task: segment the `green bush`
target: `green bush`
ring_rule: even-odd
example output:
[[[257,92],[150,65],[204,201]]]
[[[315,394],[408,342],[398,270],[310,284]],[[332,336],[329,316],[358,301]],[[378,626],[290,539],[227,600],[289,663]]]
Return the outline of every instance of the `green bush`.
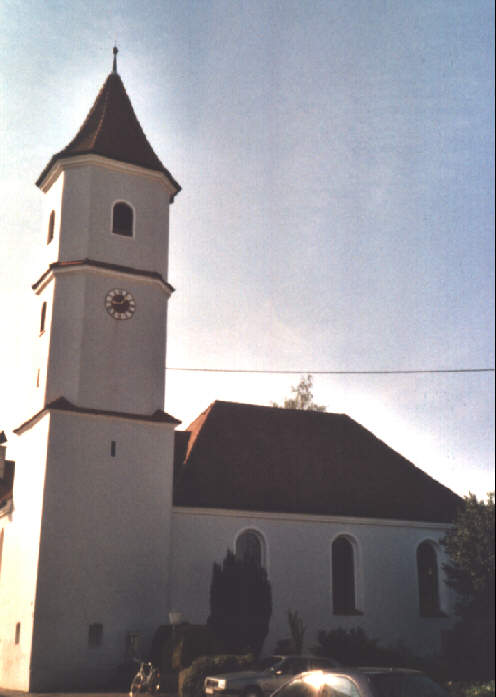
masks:
[[[169,625],[161,626],[155,634],[152,644],[152,662],[159,667],[162,674],[172,671],[177,672],[191,665],[194,659],[203,656],[219,653],[220,649],[216,638],[207,626],[184,623],[173,628]]]
[[[472,683],[450,682],[446,685],[448,691],[451,697],[495,697],[495,681],[491,681],[486,683]]]
[[[444,635],[444,659],[447,669],[447,676],[453,680],[484,684],[493,679],[495,674],[494,661],[494,622],[491,617],[484,620],[473,620],[463,619]]]
[[[255,657],[251,654],[245,655],[229,655],[203,656],[194,660],[190,666],[179,673],[178,689],[179,697],[204,697],[203,690],[203,685],[205,677],[222,673],[238,671],[248,667],[253,663]]]
[[[208,626],[202,625],[183,625],[176,628],[176,632],[174,648],[172,653],[171,666],[173,671],[180,671],[190,666],[194,660],[202,656],[206,656],[218,653],[219,649],[218,641]]]
[[[402,647],[395,649],[386,648],[379,645],[378,640],[369,638],[362,628],[358,627],[347,630],[340,628],[328,631],[319,631],[318,636],[319,644],[311,649],[315,655],[334,658],[348,666],[370,665],[419,667],[419,661]]]

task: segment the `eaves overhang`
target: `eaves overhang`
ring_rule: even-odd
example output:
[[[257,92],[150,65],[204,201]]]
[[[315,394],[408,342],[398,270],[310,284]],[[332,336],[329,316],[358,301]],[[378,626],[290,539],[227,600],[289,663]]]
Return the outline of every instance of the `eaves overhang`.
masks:
[[[43,417],[53,411],[72,413],[89,416],[115,418],[136,421],[153,424],[175,426],[179,425],[181,421],[161,410],[157,410],[151,414],[147,415],[90,408],[80,407],[72,403],[64,397],[60,397],[45,406],[30,418],[13,431],[17,435],[21,435],[27,430],[37,423]]]
[[[162,275],[157,272],[104,262],[86,258],[81,260],[61,261],[51,263],[47,269],[31,287],[38,294],[57,274],[70,272],[84,269],[92,271],[97,273],[102,272],[114,274],[118,276],[133,277],[140,280],[145,280],[159,284],[169,298],[174,291],[174,287],[165,280]]]
[[[169,195],[170,203],[173,203],[175,196],[183,189],[167,169],[150,169],[131,162],[114,158],[88,151],[69,156],[62,152],[53,156],[35,183],[45,194],[64,170],[89,165],[97,165],[112,170],[145,177],[159,181],[166,189]]]

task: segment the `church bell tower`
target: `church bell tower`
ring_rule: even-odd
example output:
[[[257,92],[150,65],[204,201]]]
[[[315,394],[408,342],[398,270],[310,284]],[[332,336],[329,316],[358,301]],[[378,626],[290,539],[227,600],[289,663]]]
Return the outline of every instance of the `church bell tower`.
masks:
[[[5,558],[2,581],[12,587],[0,621],[12,625],[12,641],[0,646],[7,671],[3,686],[35,691],[100,686],[112,680],[130,653],[146,653],[155,628],[167,622],[167,606],[174,433],[178,421],[163,411],[166,344],[167,304],[173,290],[168,281],[169,206],[181,188],[151,148],[136,116],[117,69],[115,48],[113,67],[78,133],[65,148],[53,156],[36,182],[47,203],[39,256],[42,268],[32,287],[39,304],[39,331],[36,340],[36,384],[26,421],[19,427],[11,527],[19,552],[7,571]]]

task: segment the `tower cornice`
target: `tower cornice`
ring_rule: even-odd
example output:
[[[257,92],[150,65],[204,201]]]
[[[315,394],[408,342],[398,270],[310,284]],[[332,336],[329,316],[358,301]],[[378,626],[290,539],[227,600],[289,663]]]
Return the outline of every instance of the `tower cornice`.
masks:
[[[135,414],[131,413],[80,407],[72,403],[64,397],[60,397],[46,405],[29,419],[23,423],[13,431],[16,435],[20,435],[37,423],[41,418],[52,411],[58,411],[74,413],[87,416],[116,418],[165,425],[175,426],[179,425],[181,421],[161,410],[157,410],[153,413],[149,415]]]
[[[63,171],[67,169],[92,165],[100,166],[105,168],[111,170],[144,177],[157,181],[162,184],[169,194],[170,202],[172,203],[176,195],[181,191],[181,187],[167,170],[154,170],[135,164],[118,160],[102,155],[88,152],[65,157],[51,161],[35,184],[45,193],[48,191]]]
[[[175,290],[158,272],[156,272],[103,262],[86,258],[81,260],[61,261],[51,263],[47,269],[31,287],[38,294],[50,283],[56,275],[63,273],[70,273],[75,271],[86,270],[96,273],[103,273],[127,278],[132,277],[137,279],[159,284],[169,298]]]

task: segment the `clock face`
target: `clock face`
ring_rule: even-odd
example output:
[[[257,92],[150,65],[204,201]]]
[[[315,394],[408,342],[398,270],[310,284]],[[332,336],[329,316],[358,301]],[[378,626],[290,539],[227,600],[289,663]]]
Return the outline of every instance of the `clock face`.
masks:
[[[105,300],[105,306],[107,311],[114,319],[125,320],[132,318],[135,311],[136,305],[134,298],[131,293],[130,293],[124,289],[112,289],[107,294]]]

